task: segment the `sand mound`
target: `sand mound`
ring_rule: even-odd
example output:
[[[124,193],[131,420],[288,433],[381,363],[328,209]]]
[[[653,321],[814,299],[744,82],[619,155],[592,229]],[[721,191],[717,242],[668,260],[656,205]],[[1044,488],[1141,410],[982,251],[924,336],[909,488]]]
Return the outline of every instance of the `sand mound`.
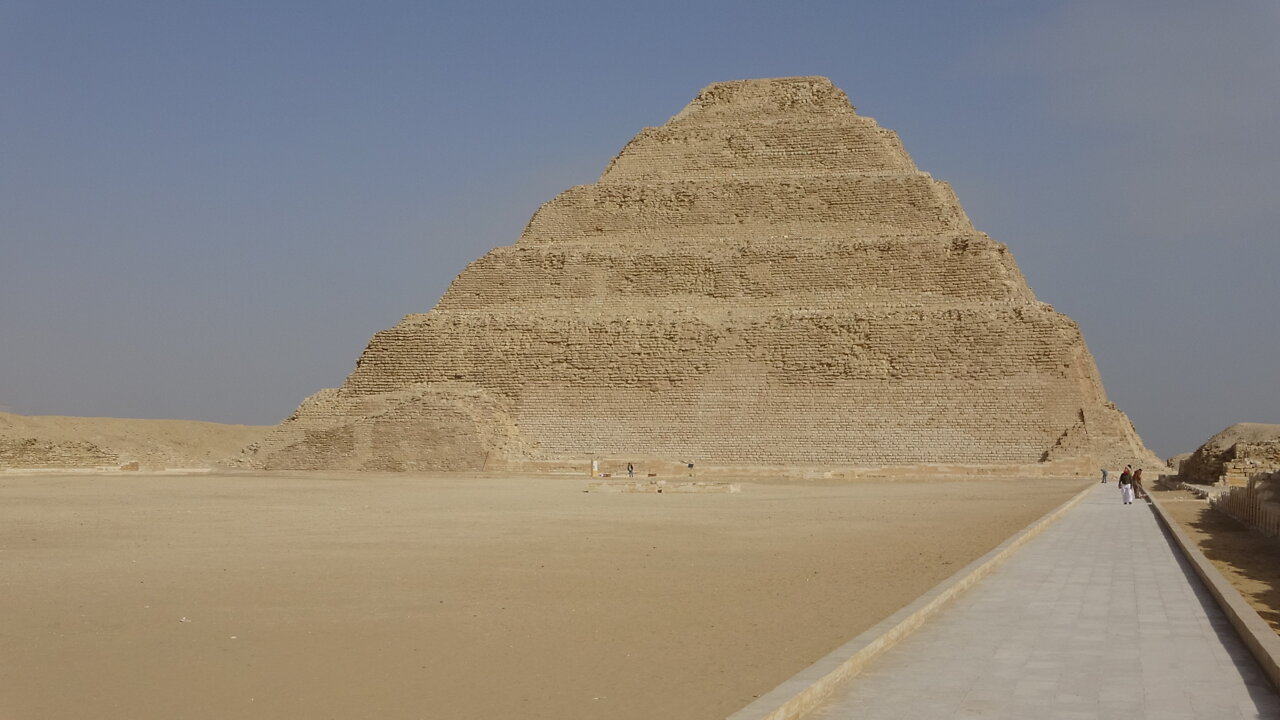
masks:
[[[1224,450],[1240,442],[1253,443],[1260,443],[1280,441],[1280,424],[1254,423],[1243,422],[1234,424],[1210,438],[1200,449]]]
[[[243,447],[260,439],[271,428],[263,426],[230,425],[198,421],[40,416],[25,416],[0,412],[0,468],[81,468],[118,467],[136,462],[140,469],[159,469],[177,467],[214,467],[221,460],[235,454]]]
[[[51,720],[358,718],[476,720],[707,720],[725,717],[902,607],[1074,494],[1088,481],[971,479],[956,482],[744,483],[740,494],[587,493],[585,476],[305,473],[208,475],[196,482],[129,473],[110,478],[0,475],[0,535],[7,592],[0,594],[6,652],[0,653],[0,716]]]

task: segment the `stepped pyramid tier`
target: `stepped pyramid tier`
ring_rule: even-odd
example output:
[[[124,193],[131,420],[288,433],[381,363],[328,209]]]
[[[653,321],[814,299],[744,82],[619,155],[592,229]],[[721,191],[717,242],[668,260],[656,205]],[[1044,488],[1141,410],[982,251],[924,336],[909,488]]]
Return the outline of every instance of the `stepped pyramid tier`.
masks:
[[[1093,468],[1151,457],[1123,414],[1107,401],[1094,362],[1075,323],[1035,298],[1006,247],[974,229],[949,185],[919,171],[895,134],[856,112],[842,92],[823,77],[718,82],[661,127],[643,129],[614,159],[597,183],[570,188],[538,209],[515,245],[495,249],[466,268],[429,313],[411,315],[374,337],[341,388],[316,394],[248,455],[251,462],[268,468],[475,469],[614,458],[730,465],[872,466],[932,463],[998,465],[1074,460]]]

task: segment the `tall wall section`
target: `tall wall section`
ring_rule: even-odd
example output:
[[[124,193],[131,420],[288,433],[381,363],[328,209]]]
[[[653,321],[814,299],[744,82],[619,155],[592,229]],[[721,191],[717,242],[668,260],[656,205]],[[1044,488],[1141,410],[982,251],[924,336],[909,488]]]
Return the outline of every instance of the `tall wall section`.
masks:
[[[597,183],[568,189],[538,210],[515,245],[494,249],[459,274],[436,308],[376,334],[342,388],[317,395],[253,451],[256,464],[283,467],[388,467],[412,455],[414,468],[428,467],[448,443],[422,419],[393,423],[408,449],[333,442],[334,433],[358,436],[357,427],[388,426],[387,408],[423,403],[468,419],[456,426],[475,447],[469,467],[525,461],[634,456],[733,464],[874,465],[930,463],[1015,464],[1070,459],[1109,464],[1148,453],[1124,415],[1107,402],[1092,358],[1075,323],[1036,300],[1007,249],[974,229],[949,186],[918,170],[894,134],[855,112],[843,93],[825,79],[808,77],[722,83],[710,86],[665,126],[642,130],[611,163]]]

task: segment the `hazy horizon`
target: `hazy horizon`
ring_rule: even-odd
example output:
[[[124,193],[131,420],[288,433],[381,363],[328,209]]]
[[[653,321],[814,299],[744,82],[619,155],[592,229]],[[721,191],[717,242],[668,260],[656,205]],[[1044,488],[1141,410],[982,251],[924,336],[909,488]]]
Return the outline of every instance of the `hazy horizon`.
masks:
[[[1130,416],[1147,445],[1162,456],[1188,451],[1233,422],[1280,422],[1280,314],[1275,296],[1280,206],[1273,177],[1279,164],[1280,5],[1252,0],[1224,6],[1193,2],[866,2],[649,4],[432,2],[113,3],[0,1],[0,75],[7,97],[0,119],[0,409],[26,414],[174,418],[246,424],[278,423],[313,391],[339,386],[373,333],[433,307],[456,274],[491,248],[513,243],[536,208],[570,186],[592,182],[640,128],[664,123],[709,83],[751,77],[826,75],[847,93],[858,111],[897,132],[920,169],[950,183],[976,227],[1009,247],[1038,298],[1079,322],[1111,400]]]

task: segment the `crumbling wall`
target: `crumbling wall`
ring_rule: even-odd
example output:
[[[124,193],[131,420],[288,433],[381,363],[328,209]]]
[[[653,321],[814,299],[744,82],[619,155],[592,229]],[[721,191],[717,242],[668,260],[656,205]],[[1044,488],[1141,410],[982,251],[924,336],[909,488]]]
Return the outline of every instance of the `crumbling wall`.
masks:
[[[1213,436],[1181,463],[1179,479],[1188,482],[1206,484],[1211,484],[1223,481],[1239,485],[1245,484],[1251,476],[1280,469],[1280,424],[1238,423]]]
[[[117,454],[99,447],[91,442],[74,440],[56,441],[32,437],[0,437],[0,468],[30,469],[39,468],[89,468],[118,465],[119,460]]]

